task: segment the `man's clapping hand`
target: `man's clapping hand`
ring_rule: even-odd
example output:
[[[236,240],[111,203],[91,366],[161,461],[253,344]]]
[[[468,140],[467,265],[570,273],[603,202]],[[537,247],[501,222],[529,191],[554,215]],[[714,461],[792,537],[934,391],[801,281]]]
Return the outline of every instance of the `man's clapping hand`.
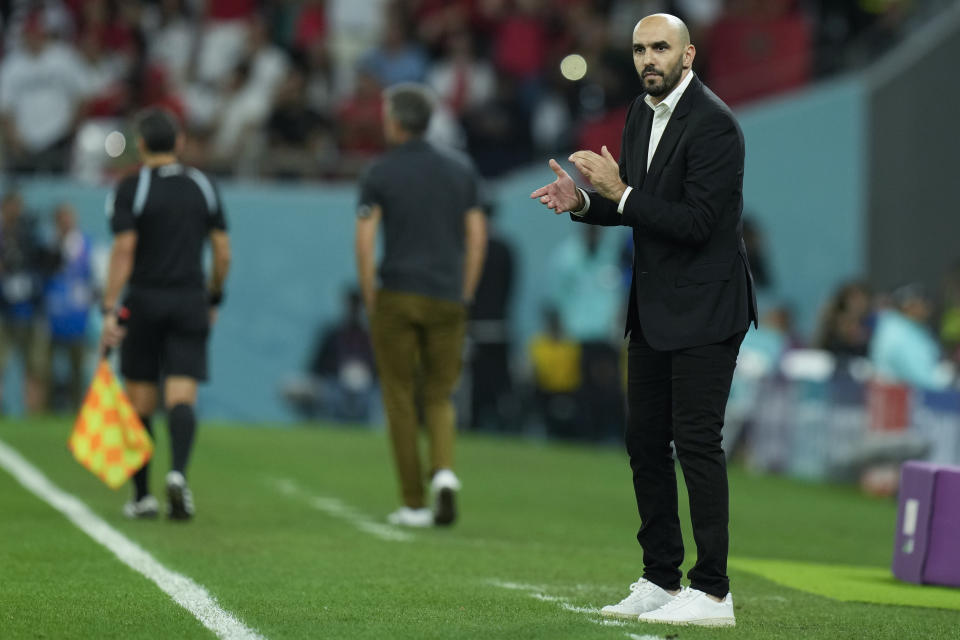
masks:
[[[627,186],[621,181],[619,165],[604,145],[601,155],[585,150],[575,152],[569,158],[599,194],[605,198],[619,202]]]
[[[554,159],[549,159],[549,166],[558,177],[555,181],[534,191],[530,197],[539,201],[557,214],[569,211],[580,211],[584,205],[581,194],[573,180]]]

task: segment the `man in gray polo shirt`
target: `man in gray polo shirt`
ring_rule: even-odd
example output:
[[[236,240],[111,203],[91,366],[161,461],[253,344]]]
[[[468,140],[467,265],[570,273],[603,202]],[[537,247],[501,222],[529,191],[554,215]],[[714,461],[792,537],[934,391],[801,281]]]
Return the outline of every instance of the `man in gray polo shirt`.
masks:
[[[478,205],[477,177],[469,166],[432,148],[423,138],[432,113],[432,103],[423,87],[406,84],[385,91],[384,132],[391,149],[369,168],[361,179],[356,235],[356,257],[361,289],[371,320],[372,338],[404,505],[388,517],[391,523],[409,526],[450,525],[456,517],[455,496],[461,485],[453,470],[455,415],[451,395],[459,377],[467,311],[481,274],[486,245],[485,217]],[[422,415],[430,441],[430,484],[434,509],[427,508],[417,442],[418,424],[417,397],[422,401]],[[382,223],[384,234],[383,257],[379,268],[380,286],[376,284],[375,249],[377,232]]]

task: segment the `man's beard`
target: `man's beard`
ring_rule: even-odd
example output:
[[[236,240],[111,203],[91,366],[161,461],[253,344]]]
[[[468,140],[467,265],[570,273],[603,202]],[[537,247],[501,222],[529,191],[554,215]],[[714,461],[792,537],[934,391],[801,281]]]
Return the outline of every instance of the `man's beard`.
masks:
[[[659,98],[668,95],[679,83],[683,71],[682,56],[675,66],[665,74],[658,77],[656,75],[651,79],[655,82],[652,85],[648,83],[648,78],[643,78],[644,87],[648,95],[655,98]],[[656,70],[648,67],[643,73]]]

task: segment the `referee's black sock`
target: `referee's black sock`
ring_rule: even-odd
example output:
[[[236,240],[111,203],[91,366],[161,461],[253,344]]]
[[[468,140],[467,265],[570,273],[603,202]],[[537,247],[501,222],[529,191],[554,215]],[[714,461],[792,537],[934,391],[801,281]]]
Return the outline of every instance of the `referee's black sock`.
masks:
[[[134,474],[133,479],[135,495],[135,500],[138,501],[149,494],[148,484],[149,468],[149,462]],[[153,440],[153,432],[151,422],[151,417],[140,416],[140,420],[147,431]]]
[[[171,408],[168,414],[168,418],[172,447],[172,469],[186,475],[185,471],[193,443],[196,426],[195,412],[191,405],[180,403]]]

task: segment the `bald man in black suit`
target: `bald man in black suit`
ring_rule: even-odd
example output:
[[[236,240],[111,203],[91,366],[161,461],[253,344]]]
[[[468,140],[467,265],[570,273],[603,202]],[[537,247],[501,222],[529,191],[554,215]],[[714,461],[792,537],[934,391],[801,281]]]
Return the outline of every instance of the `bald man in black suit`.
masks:
[[[629,107],[618,163],[604,145],[600,154],[579,150],[569,158],[593,187],[582,191],[554,159],[549,162],[558,179],[530,194],[556,213],[570,212],[573,220],[581,223],[632,228],[635,250],[626,332],[630,337],[628,353],[628,417],[625,436],[641,523],[637,537],[643,550],[643,574],[622,602],[602,608],[602,615],[665,623],[734,626],[735,618],[726,570],[728,547],[728,487],[721,432],[727,399],[741,341],[757,315],[754,288],[742,236],[744,137],[730,109],[697,78],[691,68],[696,52],[683,21],[663,13],[641,19],[633,33],[633,58],[645,91]],[[690,587],[681,589],[683,550],[671,440],[675,446],[688,491],[698,560],[688,575]]]

